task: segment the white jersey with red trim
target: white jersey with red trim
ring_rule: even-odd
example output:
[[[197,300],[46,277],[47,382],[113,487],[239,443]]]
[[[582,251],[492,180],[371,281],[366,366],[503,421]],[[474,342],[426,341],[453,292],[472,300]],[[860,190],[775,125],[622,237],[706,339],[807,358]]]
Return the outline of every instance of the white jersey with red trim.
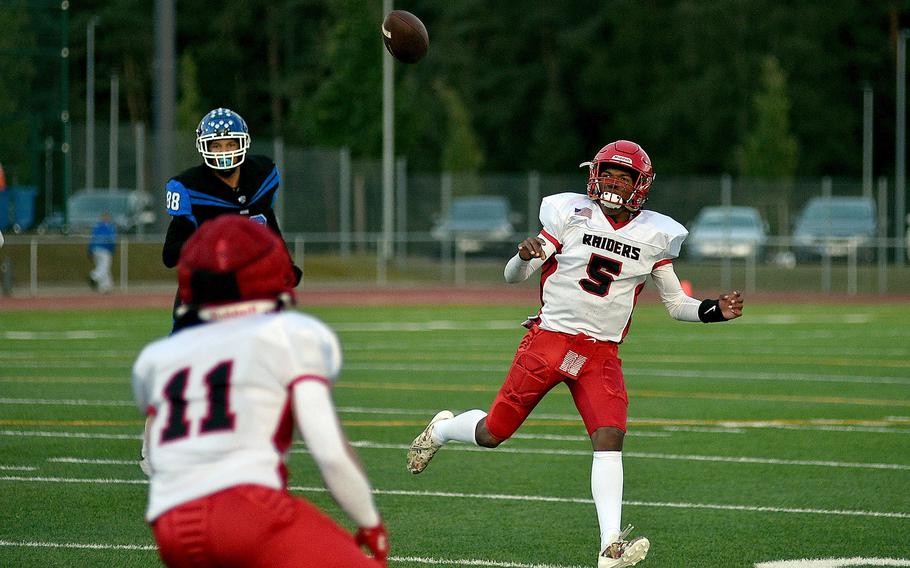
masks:
[[[341,350],[335,334],[317,318],[294,312],[280,312],[234,318],[192,327],[146,346],[133,366],[133,390],[139,409],[153,416],[146,452],[153,470],[146,518],[150,521],[177,505],[239,484],[255,484],[282,489],[286,483],[285,455],[291,443],[294,424],[291,411],[292,385],[309,379],[333,383],[341,367]]]
[[[679,255],[681,246],[688,233],[684,227],[670,217],[648,210],[642,210],[626,223],[616,224],[604,214],[598,205],[584,194],[565,193],[544,197],[540,208],[541,234],[555,245],[556,253],[546,260],[542,267],[541,284],[542,307],[539,315],[541,328],[571,334],[583,333],[600,340],[620,342],[626,335],[637,298],[652,270],[671,261]]]

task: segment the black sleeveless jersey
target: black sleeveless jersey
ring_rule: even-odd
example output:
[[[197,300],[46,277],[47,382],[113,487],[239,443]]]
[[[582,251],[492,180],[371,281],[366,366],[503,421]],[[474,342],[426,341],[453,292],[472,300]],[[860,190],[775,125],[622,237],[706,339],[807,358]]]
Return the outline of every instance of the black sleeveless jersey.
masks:
[[[247,155],[240,167],[239,188],[233,189],[228,185],[209,167],[201,164],[186,170],[169,180],[166,185],[166,205],[168,214],[172,216],[162,254],[164,264],[169,267],[176,266],[182,246],[201,224],[223,214],[240,214],[271,228],[281,237],[281,234],[273,208],[273,204],[278,191],[280,178],[277,167],[268,157],[257,155]]]

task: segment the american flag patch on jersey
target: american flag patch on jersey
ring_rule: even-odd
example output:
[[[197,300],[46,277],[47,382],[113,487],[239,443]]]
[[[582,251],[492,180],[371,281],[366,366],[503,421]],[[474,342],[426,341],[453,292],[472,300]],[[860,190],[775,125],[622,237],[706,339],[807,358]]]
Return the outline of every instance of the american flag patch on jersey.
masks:
[[[592,217],[592,210],[589,208],[575,208],[574,212],[577,216],[578,215],[591,219]]]
[[[571,376],[577,377],[582,367],[587,360],[587,357],[578,354],[570,350],[566,354],[563,361],[560,366],[559,370],[566,373]]]

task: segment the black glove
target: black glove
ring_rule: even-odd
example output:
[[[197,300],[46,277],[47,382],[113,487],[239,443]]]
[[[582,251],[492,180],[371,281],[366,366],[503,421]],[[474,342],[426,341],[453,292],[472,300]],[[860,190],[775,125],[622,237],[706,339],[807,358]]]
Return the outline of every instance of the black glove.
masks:
[[[301,281],[303,274],[302,269],[295,264],[292,264],[292,269],[295,276],[295,280],[294,285],[295,287],[299,285]]]

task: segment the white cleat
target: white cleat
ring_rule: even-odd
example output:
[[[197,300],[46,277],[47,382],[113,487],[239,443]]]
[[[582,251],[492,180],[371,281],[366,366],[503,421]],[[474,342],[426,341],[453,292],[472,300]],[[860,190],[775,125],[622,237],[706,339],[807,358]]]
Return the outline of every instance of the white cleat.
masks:
[[[436,423],[440,421],[454,418],[454,414],[448,410],[443,410],[436,414],[421,434],[416,437],[409,446],[407,457],[407,467],[410,472],[414,474],[421,473],[428,465],[435,454],[443,445],[434,441],[431,434]]]
[[[636,565],[641,561],[645,559],[650,546],[649,540],[645,537],[639,537],[629,541],[623,540],[631,531],[633,527],[630,524],[620,535],[617,540],[605,548],[598,557],[598,568],[622,568]]]

